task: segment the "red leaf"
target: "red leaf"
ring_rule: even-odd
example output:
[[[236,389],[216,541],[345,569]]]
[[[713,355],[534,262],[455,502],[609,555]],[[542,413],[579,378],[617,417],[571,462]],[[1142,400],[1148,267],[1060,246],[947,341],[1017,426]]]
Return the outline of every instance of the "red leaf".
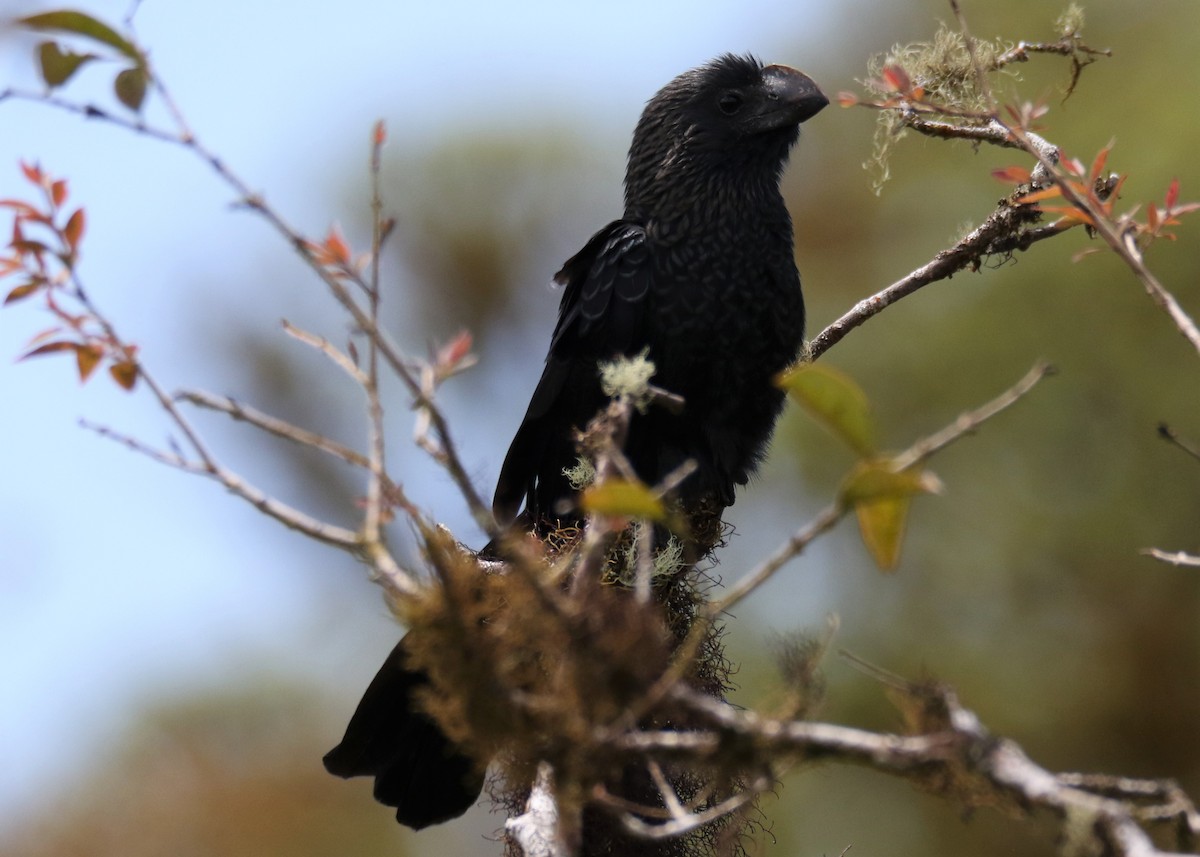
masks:
[[[68,341],[55,341],[37,347],[23,354],[18,360],[21,361],[37,356],[43,356],[54,353],[75,349],[78,344]]]
[[[1147,222],[1151,231],[1157,231],[1160,224],[1157,208],[1153,202],[1150,202],[1147,207]]]
[[[1104,168],[1112,145],[1103,148],[1098,152],[1092,163],[1089,176],[1093,181],[1098,177]]]
[[[22,160],[20,167],[26,178],[33,183],[42,186],[44,182],[44,176],[40,168],[37,164],[28,164]]]
[[[894,92],[904,93],[909,92],[912,88],[911,80],[908,74],[904,68],[898,65],[892,65],[884,66],[882,71],[883,81],[887,89]]]
[[[52,183],[50,187],[50,195],[54,205],[57,207],[61,206],[67,197],[67,184],[66,180],[57,180]]]
[[[373,135],[373,142],[376,147],[380,147],[386,142],[387,136],[386,126],[383,120],[378,120],[374,126]]]
[[[438,351],[436,360],[439,368],[444,369],[451,369],[459,364],[470,352],[472,345],[472,337],[469,331],[463,329],[454,338],[442,346]]]
[[[1174,178],[1168,188],[1165,200],[1165,206],[1168,211],[1173,211],[1179,195],[1180,186],[1180,182],[1178,178]]]
[[[40,214],[31,204],[15,199],[0,199],[0,207],[13,209],[17,216],[32,219]]]
[[[991,174],[993,178],[1006,183],[1019,184],[1028,183],[1031,179],[1031,173],[1028,169],[1018,166],[1011,166],[992,170]]]
[[[85,213],[83,208],[79,208],[73,213],[64,227],[62,231],[63,237],[72,254],[76,252],[80,240],[83,234],[85,226]]]

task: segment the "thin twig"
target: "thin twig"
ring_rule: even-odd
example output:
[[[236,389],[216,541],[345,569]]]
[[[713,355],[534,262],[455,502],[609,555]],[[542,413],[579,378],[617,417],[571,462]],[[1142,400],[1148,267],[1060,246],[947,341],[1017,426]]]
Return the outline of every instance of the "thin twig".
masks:
[[[840,318],[831,323],[809,342],[807,358],[814,361],[844,338],[848,333],[883,311],[886,307],[934,282],[951,277],[962,270],[978,265],[983,257],[1026,249],[1036,241],[1056,235],[1058,231],[1023,231],[1023,227],[1037,218],[1029,207],[1017,206],[1004,202],[992,212],[984,222],[954,245],[939,252],[932,260],[881,291],[859,302]]]
[[[1045,362],[1039,362],[1013,386],[995,398],[976,409],[960,414],[955,421],[941,430],[918,441],[892,460],[892,464],[897,471],[902,471],[921,463],[963,436],[974,432],[980,425],[1014,404],[1026,395],[1042,380],[1056,371],[1052,365]]]
[[[1171,426],[1165,423],[1160,423],[1158,427],[1158,433],[1161,438],[1176,446],[1194,459],[1200,460],[1200,448],[1191,442],[1179,436]]]
[[[244,422],[275,436],[298,444],[320,450],[352,465],[366,469],[369,465],[368,459],[360,453],[329,438],[264,413],[228,397],[214,395],[204,391],[186,390],[175,393],[175,398],[193,405],[222,413],[237,421]]]
[[[1175,566],[1186,567],[1200,567],[1200,556],[1189,554],[1182,551],[1173,552],[1169,552],[1156,548],[1147,548],[1140,551],[1141,554]]]
[[[384,416],[379,383],[379,346],[375,337],[369,337],[366,378],[363,387],[367,397],[369,472],[366,505],[363,523],[363,538],[369,542],[380,542],[382,538],[382,525],[389,510],[385,506],[385,437]],[[372,247],[370,267],[370,282],[367,289],[369,316],[373,326],[378,330],[380,314],[380,250],[383,230],[382,219],[383,207],[380,174],[382,139],[382,126],[377,123],[372,140],[369,169],[372,192],[371,206],[372,218]]]
[[[222,465],[190,461],[175,453],[165,453],[133,437],[87,421],[80,421],[81,427],[94,432],[100,436],[118,443],[161,464],[190,473],[210,478],[218,482],[229,491],[285,526],[317,541],[346,550],[357,551],[359,544],[358,535],[350,530],[318,520],[265,494]],[[146,381],[145,372],[139,369],[141,378]]]
[[[361,370],[352,358],[334,345],[325,337],[311,333],[295,326],[285,319],[282,323],[282,327],[285,333],[298,341],[319,351],[354,380],[358,384],[365,387],[369,381],[369,376]]]

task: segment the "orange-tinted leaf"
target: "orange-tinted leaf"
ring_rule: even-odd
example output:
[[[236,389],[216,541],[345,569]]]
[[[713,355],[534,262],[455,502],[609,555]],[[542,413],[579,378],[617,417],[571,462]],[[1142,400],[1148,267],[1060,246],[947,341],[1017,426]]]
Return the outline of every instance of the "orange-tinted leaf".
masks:
[[[1017,202],[1021,204],[1034,204],[1044,200],[1062,196],[1062,189],[1056,185],[1032,191],[1017,198]]]
[[[349,266],[351,257],[351,251],[337,227],[332,227],[324,243],[323,247],[332,261],[344,266]]]
[[[1153,202],[1150,202],[1147,207],[1147,223],[1151,231],[1157,231],[1160,225],[1160,221],[1157,208]]]
[[[994,169],[991,173],[992,177],[1002,182],[1014,184],[1023,184],[1031,181],[1031,174],[1029,170],[1020,166],[1009,166],[1009,167]]]
[[[30,281],[16,287],[8,293],[4,300],[3,304],[8,305],[35,294],[44,284],[44,282],[36,281]]]
[[[1063,157],[1060,162],[1061,166],[1069,172],[1079,177],[1084,177],[1084,168],[1082,162],[1075,158],[1067,158]]]
[[[855,509],[861,535],[864,543],[876,564],[882,571],[889,572],[894,570],[898,563],[902,547],[908,510],[911,500],[907,496],[857,504]]]
[[[882,70],[883,81],[887,89],[894,92],[904,93],[909,92],[912,88],[911,80],[906,70],[901,66],[893,64],[884,67]]]
[[[827,428],[844,441],[860,456],[869,455],[874,449],[874,425],[866,395],[849,376],[826,365],[809,363],[787,370],[776,378],[775,382]]]
[[[119,386],[128,391],[132,390],[135,386],[138,374],[137,364],[129,361],[122,361],[112,365],[109,369],[110,374]]]
[[[580,500],[581,507],[587,512],[606,516],[646,519],[659,521],[665,519],[665,508],[660,498],[646,485],[635,480],[611,479],[601,484],[589,486],[582,494]]]
[[[1055,206],[1041,209],[1047,213],[1059,214],[1059,224],[1066,226],[1081,224],[1094,227],[1095,225],[1094,221],[1090,214],[1074,207],[1064,206]]]
[[[76,349],[76,343],[65,341],[56,341],[41,345],[27,352],[20,357],[19,360],[25,360],[33,357],[42,356],[69,350]]]
[[[89,345],[80,345],[75,350],[79,375],[81,383],[86,382],[92,374],[104,355],[99,348]]]
[[[840,106],[845,107],[850,107],[859,103],[859,97],[855,94],[847,91],[843,91],[838,94],[837,99]]]
[[[114,91],[119,101],[130,109],[136,112],[140,110],[145,97],[148,85],[148,74],[142,66],[135,66],[124,70],[118,74],[114,82]]]
[[[387,136],[386,126],[383,120],[378,120],[375,125],[373,131],[373,142],[376,147],[382,146],[386,142]]]
[[[72,253],[76,251],[80,240],[83,234],[85,226],[85,213],[83,208],[79,208],[73,213],[66,224],[63,229],[63,237]]]

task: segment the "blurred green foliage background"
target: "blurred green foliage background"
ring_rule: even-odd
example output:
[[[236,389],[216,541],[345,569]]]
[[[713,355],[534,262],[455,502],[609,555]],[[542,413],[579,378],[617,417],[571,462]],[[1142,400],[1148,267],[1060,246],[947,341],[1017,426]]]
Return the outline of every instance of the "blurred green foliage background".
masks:
[[[1142,548],[1200,550],[1200,466],[1155,436],[1159,421],[1200,439],[1200,360],[1115,257],[1070,258],[1089,242],[1079,231],[921,291],[853,333],[823,359],[853,374],[870,397],[889,446],[899,448],[1008,387],[1041,357],[1061,370],[1026,400],[934,460],[947,494],[916,500],[902,564],[890,577],[873,570],[850,521],[741,608],[728,625],[743,703],[768,702],[777,691],[769,630],[819,629],[827,612],[841,617],[837,646],[901,676],[945,679],[994,731],[1013,738],[1047,768],[1175,778],[1200,796],[1200,575],[1139,556]],[[303,670],[238,675],[238,686],[190,687],[168,699],[151,699],[106,760],[7,831],[0,853],[15,855],[497,854],[500,818],[477,810],[468,820],[417,835],[398,828],[369,795],[369,784],[336,782],[318,766],[382,650],[340,647],[337,657],[363,661],[339,684],[307,682]],[[531,107],[521,122],[500,129],[470,123],[430,146],[388,150],[386,195],[399,223],[388,263],[390,323],[414,352],[465,327],[474,333],[482,364],[446,390],[445,406],[486,489],[499,464],[470,443],[485,433],[498,455],[521,415],[548,339],[557,297],[541,284],[593,231],[617,214],[627,128],[596,127]],[[876,198],[861,164],[870,154],[874,115],[834,106],[807,126],[786,181],[813,334],[860,299],[906,274],[985,216],[1007,189],[987,174],[1020,156],[909,137],[893,155],[893,178]],[[1084,38],[1115,53],[1085,70],[1075,95],[1060,103],[1067,63],[1044,56],[1027,64],[1011,92],[1050,104],[1044,135],[1084,161],[1115,138],[1110,168],[1129,173],[1123,202],[1160,200],[1171,178],[1180,177],[1185,200],[1200,197],[1199,6],[1192,0],[1090,0]],[[795,770],[762,805],[770,832],[757,846],[763,854],[998,855],[1055,853],[1047,826],[959,808],[873,773],[830,766]],[[213,377],[268,410],[352,441],[360,423],[356,393],[317,360],[195,294],[185,323],[214,348]],[[838,443],[793,409],[780,426],[769,463],[728,516],[738,530],[717,571],[732,579],[828,500],[851,460]],[[820,43],[762,24],[761,54],[805,67],[834,95],[863,75],[867,57],[898,42],[928,37],[950,10],[937,0],[857,4]],[[234,455],[323,514],[349,520],[358,488],[348,474],[317,459],[213,424]],[[833,656],[824,718],[884,730],[900,725],[879,684]],[[1037,0],[965,5],[975,35],[1035,40],[1049,37],[1060,5]],[[1194,218],[1148,254],[1150,265],[1187,308],[1200,312],[1200,220]],[[271,248],[245,282],[304,326],[343,329],[327,305],[292,305]],[[335,162],[329,211],[366,211],[361,151]],[[412,479],[440,479],[406,447],[409,428],[397,389],[392,449]],[[381,612],[371,587],[350,569],[336,583],[355,593],[335,609]],[[298,574],[328,575],[328,558],[292,542]],[[344,613],[309,628],[309,644],[337,636]],[[477,542],[459,509],[436,509]],[[344,228],[362,246],[366,218]],[[380,80],[374,100],[387,106],[387,82]]]

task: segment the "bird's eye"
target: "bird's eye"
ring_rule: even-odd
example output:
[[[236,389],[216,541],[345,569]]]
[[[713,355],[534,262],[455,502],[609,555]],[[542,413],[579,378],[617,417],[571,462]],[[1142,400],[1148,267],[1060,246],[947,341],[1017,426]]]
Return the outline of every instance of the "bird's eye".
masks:
[[[723,93],[719,96],[718,103],[719,108],[725,115],[734,115],[741,109],[743,102],[743,97],[739,92],[730,90]]]

